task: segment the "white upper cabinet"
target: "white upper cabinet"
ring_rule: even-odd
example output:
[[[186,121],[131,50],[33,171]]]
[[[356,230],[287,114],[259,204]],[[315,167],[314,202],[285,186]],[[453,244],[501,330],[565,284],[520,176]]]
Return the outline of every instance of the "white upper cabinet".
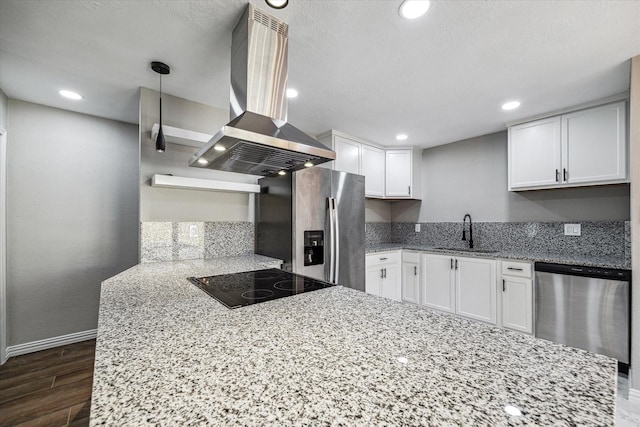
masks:
[[[629,182],[628,175],[628,148],[626,130],[626,102],[622,101],[509,127],[508,157],[509,169],[509,191],[605,184]]]
[[[421,188],[421,163],[422,165],[421,151],[410,148],[398,149],[386,149],[385,194],[385,198],[404,199],[422,199]]]
[[[411,197],[412,175],[412,150],[386,150],[386,177],[385,196],[390,197]]]
[[[420,185],[421,175],[421,153],[411,148],[385,149],[363,140],[332,130],[319,135],[318,140],[336,152],[336,160],[324,166],[334,168],[332,169],[365,176],[365,196],[371,198],[412,199],[421,199]]]
[[[334,145],[333,149],[337,154],[333,169],[349,173],[357,174],[361,174],[361,149],[362,145],[358,142],[345,138],[336,135],[334,138]]]
[[[624,101],[595,108],[580,111],[562,116],[563,172],[567,171],[563,177],[567,184],[619,182],[624,181],[627,177],[626,111]]]
[[[538,187],[555,185],[559,182],[560,176],[562,147],[561,142],[561,119],[559,116],[523,124],[509,128],[508,134],[509,144],[508,148],[509,154],[509,189]]]
[[[362,144],[362,156],[361,160],[362,169],[362,173],[365,177],[365,195],[368,197],[384,197],[385,177],[385,153],[382,149]]]

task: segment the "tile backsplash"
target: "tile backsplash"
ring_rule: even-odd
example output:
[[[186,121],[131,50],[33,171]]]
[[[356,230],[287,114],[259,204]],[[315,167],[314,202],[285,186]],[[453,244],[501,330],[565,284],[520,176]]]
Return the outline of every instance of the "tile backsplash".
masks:
[[[481,249],[532,254],[577,254],[589,256],[609,256],[630,260],[630,223],[626,221],[612,221],[586,222],[582,221],[582,236],[564,236],[564,222],[473,222],[474,247]],[[436,247],[467,248],[468,242],[462,241],[462,222],[439,222],[437,223],[421,223],[421,232],[415,232],[415,223],[367,223],[366,232],[366,245],[386,243],[403,243]]]
[[[151,262],[172,261],[240,255],[254,252],[254,222],[141,222],[141,263]]]

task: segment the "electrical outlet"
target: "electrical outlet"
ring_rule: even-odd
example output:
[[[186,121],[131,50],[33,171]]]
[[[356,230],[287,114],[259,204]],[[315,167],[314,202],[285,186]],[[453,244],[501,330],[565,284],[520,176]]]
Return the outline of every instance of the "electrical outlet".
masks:
[[[564,235],[571,236],[581,236],[581,224],[564,224]]]
[[[189,225],[189,237],[192,238],[197,238],[198,236],[198,228],[196,224],[193,224]]]
[[[415,232],[417,233],[421,232],[421,224],[417,223],[415,225]]]

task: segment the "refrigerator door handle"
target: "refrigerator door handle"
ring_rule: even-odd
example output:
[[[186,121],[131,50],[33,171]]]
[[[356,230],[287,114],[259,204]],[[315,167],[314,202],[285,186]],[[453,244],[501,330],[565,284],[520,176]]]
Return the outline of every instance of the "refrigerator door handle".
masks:
[[[339,216],[338,205],[335,198],[332,198],[333,204],[335,227],[335,233],[336,237],[334,246],[335,254],[334,258],[335,260],[335,267],[334,278],[333,283],[338,283],[340,262],[339,264],[340,256],[340,244],[339,240],[340,236],[339,221]]]
[[[329,218],[330,232],[330,243],[329,247],[330,255],[329,253],[330,261],[330,269],[328,281],[333,283],[335,274],[335,249],[334,251],[336,237],[336,233],[334,219],[334,207],[333,198],[329,197],[328,199],[327,197]]]

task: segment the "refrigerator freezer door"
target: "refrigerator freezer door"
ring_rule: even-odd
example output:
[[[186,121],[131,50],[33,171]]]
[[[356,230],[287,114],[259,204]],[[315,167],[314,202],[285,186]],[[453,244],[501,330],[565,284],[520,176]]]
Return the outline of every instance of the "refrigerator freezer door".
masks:
[[[331,175],[331,195],[336,201],[336,228],[337,232],[335,252],[336,260],[335,265],[338,284],[363,291],[365,290],[365,210],[364,206],[365,194],[365,180],[363,176],[336,171],[330,171]]]
[[[293,215],[292,226],[293,230],[292,241],[293,249],[292,260],[293,272],[321,280],[329,281],[330,248],[333,244],[330,238],[328,200],[331,195],[331,170],[323,168],[315,167],[297,171],[293,175],[293,182],[292,191],[293,195],[292,206]],[[324,264],[304,266],[304,231],[323,230],[325,238],[324,245]]]

